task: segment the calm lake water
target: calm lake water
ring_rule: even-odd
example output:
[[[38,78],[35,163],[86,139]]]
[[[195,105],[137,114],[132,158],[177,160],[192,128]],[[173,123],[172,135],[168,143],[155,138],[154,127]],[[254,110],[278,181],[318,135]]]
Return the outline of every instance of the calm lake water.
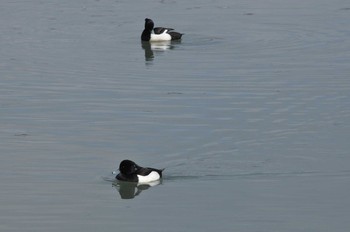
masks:
[[[96,0],[11,1],[2,0],[0,7],[0,231],[7,231],[194,231],[241,231],[245,232],[278,231],[347,231],[350,227],[350,4],[348,0],[267,1],[249,0],[156,1]],[[144,166],[165,168],[163,181],[155,186],[121,185],[112,181],[119,162],[127,157]],[[168,44],[141,44],[140,37],[146,17],[152,18],[156,25],[172,27],[185,34],[181,42]]]

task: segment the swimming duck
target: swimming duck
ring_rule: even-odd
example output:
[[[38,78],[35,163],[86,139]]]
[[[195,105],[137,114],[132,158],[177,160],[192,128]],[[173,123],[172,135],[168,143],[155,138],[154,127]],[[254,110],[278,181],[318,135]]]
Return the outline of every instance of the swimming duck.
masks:
[[[119,169],[120,173],[116,176],[116,179],[123,181],[142,183],[147,183],[159,180],[162,178],[162,171],[165,169],[158,169],[146,167],[142,167],[138,165],[134,162],[130,160],[124,160],[119,164]]]
[[[173,28],[155,27],[154,29],[154,23],[151,19],[147,18],[145,20],[145,28],[142,33],[141,38],[142,41],[151,41],[149,42],[156,41],[165,41],[176,40],[180,40],[183,34],[178,32],[175,32]]]

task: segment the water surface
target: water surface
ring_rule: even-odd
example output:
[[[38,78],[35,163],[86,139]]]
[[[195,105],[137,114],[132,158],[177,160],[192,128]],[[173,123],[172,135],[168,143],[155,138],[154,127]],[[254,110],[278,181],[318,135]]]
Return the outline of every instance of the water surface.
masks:
[[[209,1],[134,1],[1,1],[0,6],[0,184],[0,230],[5,231],[185,231],[343,231],[349,228],[350,202],[349,136],[350,132],[350,41],[350,4],[346,1]],[[123,158],[132,159],[141,165],[165,168],[164,179],[158,186],[135,188],[137,195],[130,199],[123,199],[111,174]],[[170,26],[185,34],[181,42],[149,47],[140,44],[140,37],[145,17],[152,18],[158,26]]]

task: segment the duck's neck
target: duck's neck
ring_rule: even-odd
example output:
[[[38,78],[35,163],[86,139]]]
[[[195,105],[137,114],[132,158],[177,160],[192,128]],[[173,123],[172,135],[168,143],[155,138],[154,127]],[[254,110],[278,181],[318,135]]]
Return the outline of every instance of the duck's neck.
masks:
[[[144,41],[150,41],[151,35],[151,30],[145,29],[144,29],[141,36],[141,40]]]

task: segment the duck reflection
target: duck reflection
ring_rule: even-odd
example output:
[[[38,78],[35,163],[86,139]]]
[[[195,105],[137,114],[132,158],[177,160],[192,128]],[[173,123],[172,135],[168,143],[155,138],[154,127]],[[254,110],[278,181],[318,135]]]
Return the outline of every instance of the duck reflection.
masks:
[[[147,41],[142,41],[141,44],[145,52],[145,61],[151,61],[153,60],[155,56],[154,54],[163,52],[167,50],[174,49],[176,44],[178,44],[182,42],[180,41],[155,41],[151,42]]]
[[[121,198],[124,199],[132,199],[139,195],[143,191],[148,189],[151,187],[157,186],[157,185],[161,184],[161,180],[157,180],[159,181],[149,182],[151,183],[142,184],[133,182],[117,181],[112,183],[113,187],[115,187],[119,193]]]

